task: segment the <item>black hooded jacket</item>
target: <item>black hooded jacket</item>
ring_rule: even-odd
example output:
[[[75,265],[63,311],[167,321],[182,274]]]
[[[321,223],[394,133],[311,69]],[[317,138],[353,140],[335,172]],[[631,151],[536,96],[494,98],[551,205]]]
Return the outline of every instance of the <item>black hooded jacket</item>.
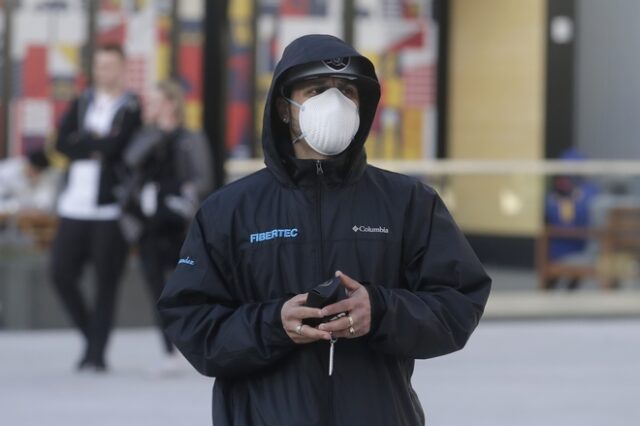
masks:
[[[266,168],[216,191],[203,204],[192,225],[177,267],[158,302],[168,335],[199,372],[216,378],[213,395],[214,425],[423,425],[426,418],[410,382],[415,360],[434,357],[461,349],[478,323],[490,291],[490,279],[435,191],[417,180],[367,165],[363,145],[373,120],[380,93],[360,93],[361,126],[349,149],[331,160],[295,160],[286,126],[279,120],[274,106],[280,77],[290,67],[308,62],[360,54],[332,36],[316,35],[299,38],[286,49],[276,71],[265,110],[263,140]],[[298,346],[287,336],[280,319],[282,305],[293,295],[303,293],[333,275],[338,269],[367,286],[372,306],[372,329],[367,336],[337,341],[333,376],[328,375],[329,344],[325,341]]]
[[[142,122],[140,102],[137,96],[130,92],[126,92],[123,96],[122,104],[115,115],[111,127],[110,133],[104,137],[97,137],[84,130],[83,124],[89,107],[94,98],[95,94],[93,89],[88,89],[72,102],[69,109],[61,120],[56,145],[57,150],[68,157],[70,161],[82,160],[99,157],[102,164],[99,183],[97,205],[113,204],[117,201],[116,187],[120,185],[125,172],[122,162],[122,154],[134,134],[140,127]]]

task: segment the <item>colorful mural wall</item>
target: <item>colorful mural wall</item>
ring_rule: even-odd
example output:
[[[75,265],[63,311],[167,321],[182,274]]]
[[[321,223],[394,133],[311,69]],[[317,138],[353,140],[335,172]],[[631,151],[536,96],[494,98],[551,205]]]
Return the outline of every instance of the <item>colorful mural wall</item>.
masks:
[[[284,49],[289,43],[298,37],[310,33],[328,33],[342,38],[343,6],[343,0],[308,0],[304,1],[288,0],[283,1],[263,0],[258,2],[256,58],[256,90],[255,105],[257,129],[256,140],[260,141],[260,131],[266,98],[270,85],[274,68],[281,57]],[[261,144],[258,142],[258,148],[257,152],[261,152]]]
[[[301,35],[311,32],[329,33],[340,36],[342,29],[342,0],[257,0],[238,0],[229,3],[229,14],[231,34],[229,49],[230,56],[228,64],[228,98],[227,113],[229,126],[227,130],[227,148],[231,158],[247,158],[261,155],[260,132],[265,100],[271,82],[272,74],[285,46],[291,41]]]
[[[11,52],[13,76],[11,111],[11,131],[8,154],[15,155],[35,147],[44,145],[55,131],[55,127],[71,99],[86,86],[83,63],[90,55],[84,54],[88,43],[88,12],[86,0],[20,0],[15,2]],[[127,54],[127,80],[129,88],[142,96],[158,81],[168,77],[171,69],[170,45],[171,19],[171,0],[99,0],[97,5],[96,26],[96,43],[115,42],[122,44]],[[191,127],[199,127],[201,123],[202,97],[202,35],[203,3],[198,0],[183,0],[179,2],[178,21],[180,32],[177,60],[179,78],[186,92],[187,108],[187,124]]]
[[[81,0],[50,1],[22,0],[14,2],[12,21],[11,67],[13,79],[11,89],[9,155],[15,155],[43,145],[75,92],[84,85],[84,78],[82,74],[81,51],[87,40],[87,12]]]
[[[5,14],[3,1],[0,0],[0,99],[4,99],[5,87],[4,89],[5,63],[4,58],[5,54],[4,37],[1,36],[5,31]],[[5,111],[3,102],[0,101],[0,158],[4,158],[5,154],[6,145],[5,138]]]
[[[186,111],[186,120],[189,127],[196,129],[202,128],[203,92],[203,60],[204,34],[203,30],[205,11],[205,2],[198,0],[178,0],[178,10],[180,30],[180,35],[178,43],[178,53],[177,57],[178,65],[177,71],[185,91]],[[165,64],[170,62],[167,60],[162,60]]]
[[[432,158],[435,152],[436,114],[435,108],[438,28],[430,16],[432,0],[357,0],[354,21],[354,45],[374,61],[383,85],[383,97],[367,146],[370,157],[395,158]],[[9,154],[17,154],[46,142],[68,103],[87,83],[82,71],[88,40],[88,17],[87,2],[82,0],[19,0],[14,3],[11,65],[13,73]],[[274,69],[284,47],[299,35],[317,32],[343,36],[343,0],[235,0],[229,3],[230,27],[228,73],[228,122],[226,146],[231,157],[244,158],[261,155],[260,133],[264,103]],[[171,0],[97,0],[96,43],[115,41],[123,44],[128,56],[128,80],[130,88],[142,95],[157,81],[168,77],[171,72]],[[204,0],[179,0],[178,4],[179,51],[176,57],[177,71],[187,95],[187,122],[192,127],[200,127],[202,107],[202,65]]]
[[[436,101],[438,47],[438,28],[432,17],[432,0],[357,0],[354,27],[354,43],[356,48],[373,61],[382,85],[382,97],[375,122],[366,146],[370,157],[406,159],[434,158],[436,154]]]
[[[227,122],[229,123],[226,134],[226,148],[231,158],[248,158],[252,156],[254,131],[254,124],[252,106],[253,87],[252,80],[254,65],[253,48],[255,41],[255,36],[253,27],[254,5],[253,0],[237,0],[229,3],[230,35],[228,54],[227,81],[228,90],[227,95]]]
[[[370,157],[411,159],[434,158],[436,151],[436,84],[438,29],[432,17],[432,0],[357,0],[355,4],[354,29],[354,46],[374,61],[383,87],[383,94],[376,119],[366,146]],[[327,33],[342,37],[344,19],[343,0],[257,0],[240,0],[232,2],[230,17],[232,32],[230,74],[228,147],[233,157],[245,158],[252,152],[251,145],[255,144],[255,154],[260,155],[260,132],[265,99],[271,82],[273,71],[286,45],[299,36],[311,33]],[[249,120],[251,95],[248,91],[253,65],[255,68],[255,128]],[[252,13],[255,13],[256,35],[252,34]],[[251,43],[255,40],[255,66],[252,60]]]

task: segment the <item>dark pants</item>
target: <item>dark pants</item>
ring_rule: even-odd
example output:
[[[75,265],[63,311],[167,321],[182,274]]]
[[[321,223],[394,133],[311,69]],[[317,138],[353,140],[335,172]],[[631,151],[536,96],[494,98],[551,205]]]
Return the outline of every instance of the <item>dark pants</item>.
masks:
[[[98,362],[104,362],[104,353],[113,323],[114,311],[118,287],[128,253],[128,247],[121,233],[118,221],[114,220],[104,221],[78,220],[62,218],[52,248],[52,275],[54,285],[65,309],[73,322],[85,338],[87,348],[83,359]],[[85,266],[92,263],[96,273],[96,289],[94,303],[88,304],[80,289],[80,279]]]
[[[174,346],[164,331],[156,304],[159,299],[164,287],[167,276],[175,267],[179,258],[179,253],[184,237],[184,232],[176,232],[168,234],[164,234],[144,233],[139,242],[139,254],[145,279],[151,297],[155,317],[162,333],[166,352],[170,354],[174,352]]]

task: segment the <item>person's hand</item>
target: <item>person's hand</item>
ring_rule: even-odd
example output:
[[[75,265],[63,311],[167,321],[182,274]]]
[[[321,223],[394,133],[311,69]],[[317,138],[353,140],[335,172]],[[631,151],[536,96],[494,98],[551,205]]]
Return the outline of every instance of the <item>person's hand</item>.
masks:
[[[330,332],[318,330],[317,328],[302,324],[302,320],[306,318],[322,318],[321,310],[317,308],[313,308],[304,306],[306,302],[308,293],[297,295],[287,301],[283,306],[281,312],[281,318],[284,329],[289,337],[297,344],[304,344],[313,342],[319,340],[331,340]]]
[[[93,133],[89,131],[84,129],[79,129],[81,130],[76,131],[71,134],[69,139],[70,143],[75,144],[84,143],[88,140],[94,138],[94,137]]]
[[[322,331],[331,332],[334,338],[354,338],[363,336],[369,333],[371,325],[371,304],[368,292],[363,285],[344,274],[337,270],[336,276],[340,278],[342,284],[347,290],[348,298],[331,305],[324,307],[321,311],[321,316],[334,316],[345,311],[347,315],[327,323],[321,324],[318,328]]]

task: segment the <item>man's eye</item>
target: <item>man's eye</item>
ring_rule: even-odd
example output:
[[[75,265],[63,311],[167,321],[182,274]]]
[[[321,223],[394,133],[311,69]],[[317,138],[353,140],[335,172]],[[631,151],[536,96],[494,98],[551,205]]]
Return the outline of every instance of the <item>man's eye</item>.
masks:
[[[352,98],[356,96],[356,93],[355,88],[348,86],[341,89],[342,93],[346,96]]]
[[[322,93],[327,89],[323,87],[316,87],[311,89],[311,94],[313,95],[317,95]]]

